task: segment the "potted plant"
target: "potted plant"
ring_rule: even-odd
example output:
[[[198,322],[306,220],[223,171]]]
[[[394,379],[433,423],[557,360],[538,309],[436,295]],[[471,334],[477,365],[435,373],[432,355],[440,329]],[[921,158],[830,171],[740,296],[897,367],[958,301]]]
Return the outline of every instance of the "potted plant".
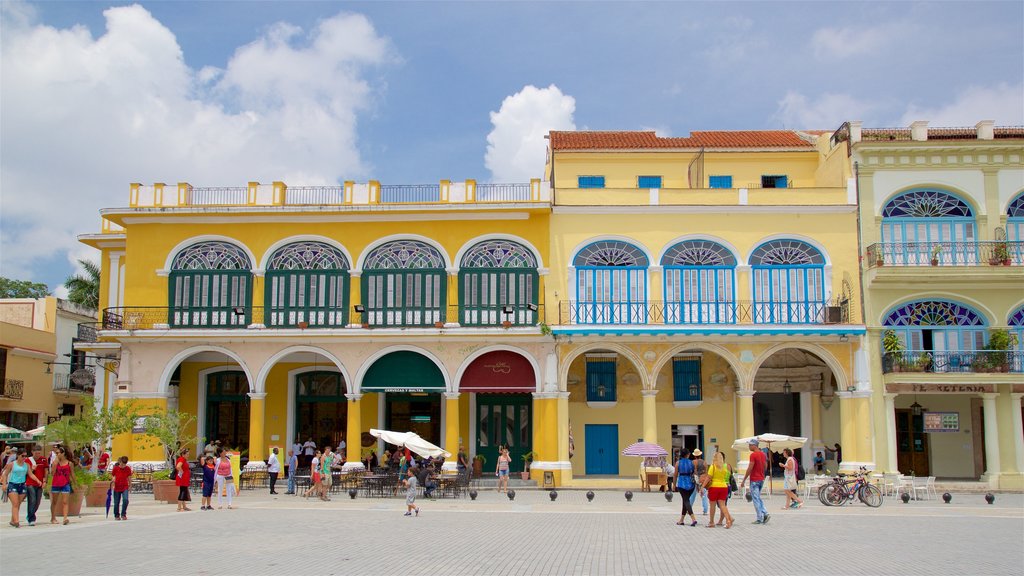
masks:
[[[473,467],[473,477],[480,478],[482,475],[483,466],[486,464],[486,457],[482,454],[478,454],[474,456],[472,465]]]
[[[1000,263],[1005,266],[1011,265],[1011,260],[1008,245],[1006,242],[1000,242],[995,245],[993,252],[993,259],[996,263]]]
[[[513,322],[506,320],[502,322],[502,324],[503,328],[507,329],[511,328]]]
[[[883,368],[887,368],[891,371],[900,372],[904,361],[905,346],[894,330],[889,329],[884,331],[882,342],[884,353],[884,360],[886,364]]]
[[[1010,363],[1010,353],[1017,344],[1017,335],[1005,329],[995,329],[990,332],[988,342],[983,348],[986,352],[982,353],[984,367],[993,372],[1008,372]]]
[[[437,320],[434,324],[435,328],[436,328],[440,329],[444,327],[444,322],[438,321]]]
[[[90,507],[98,507],[105,506],[107,490],[111,488],[112,475],[105,472],[99,473],[97,476],[87,472],[88,476],[89,488],[86,492],[86,505]]]
[[[165,470],[153,472],[154,500],[163,500],[169,503],[177,502],[177,489],[170,477],[176,459],[182,448],[195,445],[199,439],[188,431],[195,429],[196,416],[175,410],[170,410],[148,415],[145,420],[145,432],[155,443],[163,446],[165,459]]]
[[[530,467],[534,458],[534,453],[530,451],[522,455],[522,459],[524,464],[524,468],[521,474],[521,478],[525,481],[529,480],[530,476]]]
[[[931,255],[931,266],[938,266],[939,262],[939,257],[943,250],[942,245],[936,245],[932,248]]]

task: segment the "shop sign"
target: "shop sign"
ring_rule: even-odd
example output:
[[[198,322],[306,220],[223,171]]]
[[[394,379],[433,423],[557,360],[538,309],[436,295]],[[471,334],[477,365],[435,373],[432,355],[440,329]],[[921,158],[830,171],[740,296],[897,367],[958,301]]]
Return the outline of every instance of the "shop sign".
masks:
[[[934,393],[967,394],[992,393],[996,392],[995,386],[990,384],[886,384],[886,392],[891,393]]]
[[[928,433],[945,432],[959,432],[959,412],[925,412],[923,416],[923,431]]]

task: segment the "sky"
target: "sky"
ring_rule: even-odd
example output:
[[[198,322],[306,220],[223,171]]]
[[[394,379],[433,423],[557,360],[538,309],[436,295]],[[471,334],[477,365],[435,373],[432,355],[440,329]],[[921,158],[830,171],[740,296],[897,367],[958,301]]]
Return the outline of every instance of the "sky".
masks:
[[[1024,3],[1020,2],[367,2],[30,2],[2,0],[0,4],[0,276],[47,283],[56,294],[80,257],[98,260],[98,252],[76,242],[78,234],[99,232],[101,208],[127,206],[129,183],[188,182],[196,186],[241,186],[250,181],[316,185],[373,179],[390,184],[436,183],[440,179],[521,182],[541,176],[548,130],[654,130],[664,136],[685,136],[694,130],[783,129],[834,129],[847,120],[863,120],[866,127],[904,126],[925,119],[933,126],[972,126],[981,120],[1024,126]]]

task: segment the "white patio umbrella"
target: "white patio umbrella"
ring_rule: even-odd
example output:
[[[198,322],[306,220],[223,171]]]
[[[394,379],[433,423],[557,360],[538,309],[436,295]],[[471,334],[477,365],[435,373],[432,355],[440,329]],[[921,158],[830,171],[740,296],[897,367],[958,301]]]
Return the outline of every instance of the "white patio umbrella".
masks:
[[[33,440],[39,440],[44,438],[46,426],[41,426],[34,429],[24,432],[24,436],[28,439]]]
[[[775,452],[780,452],[786,448],[795,449],[803,447],[807,443],[807,438],[783,435],[771,433],[764,433],[751,437],[741,438],[734,441],[732,448],[738,451],[749,450],[750,440],[757,440],[757,444],[759,448],[766,448],[770,451]],[[769,458],[769,494],[773,494],[773,480],[772,475],[773,469],[772,459]]]
[[[399,432],[375,429],[368,430],[372,436],[379,438],[390,444],[407,447],[411,451],[424,458],[442,456],[447,459],[452,457],[452,454],[427,441],[414,432]]]
[[[0,440],[18,440],[22,439],[24,433],[20,430],[6,425],[0,424]]]

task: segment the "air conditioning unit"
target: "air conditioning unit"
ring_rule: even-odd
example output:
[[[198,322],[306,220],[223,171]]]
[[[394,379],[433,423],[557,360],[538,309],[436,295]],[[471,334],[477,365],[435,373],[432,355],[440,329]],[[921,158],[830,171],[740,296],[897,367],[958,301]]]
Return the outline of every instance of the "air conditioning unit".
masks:
[[[825,309],[825,320],[824,320],[826,324],[838,324],[842,322],[842,307],[838,306],[826,306]]]

